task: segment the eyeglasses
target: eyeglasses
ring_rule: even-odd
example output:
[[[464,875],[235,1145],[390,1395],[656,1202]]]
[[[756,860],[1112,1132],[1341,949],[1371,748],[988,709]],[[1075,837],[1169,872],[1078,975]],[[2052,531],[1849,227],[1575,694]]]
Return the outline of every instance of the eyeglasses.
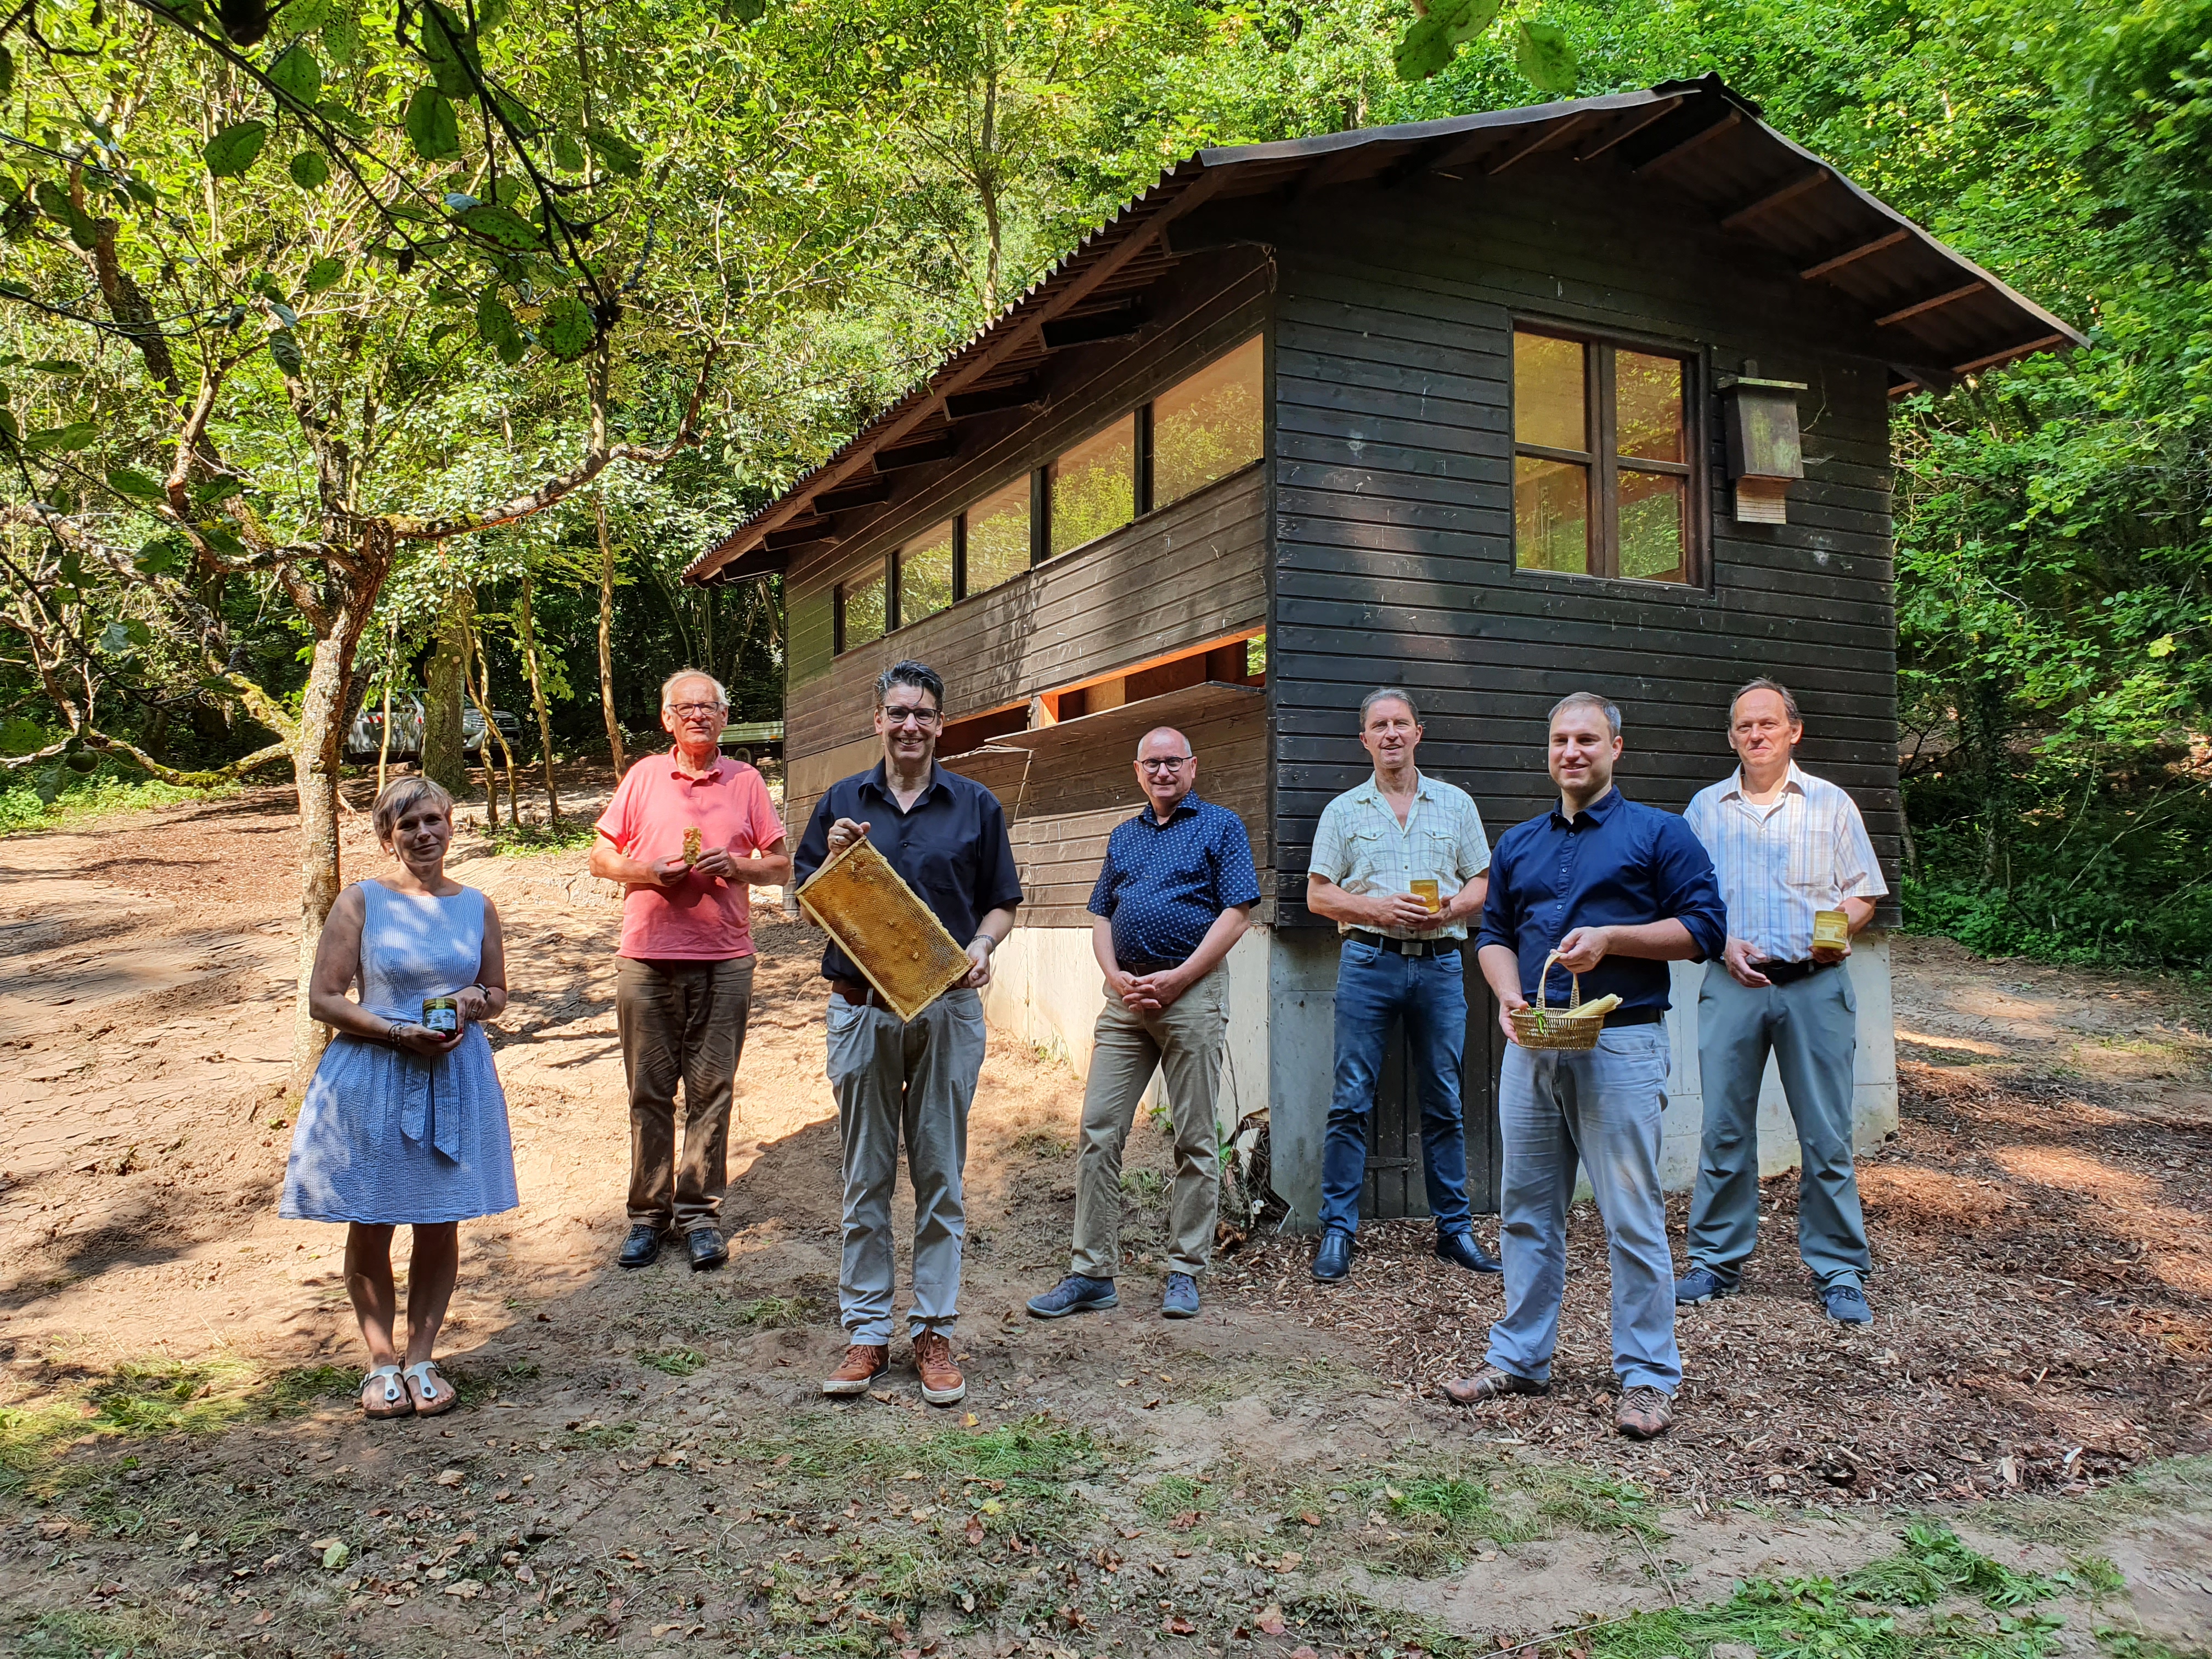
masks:
[[[941,717],[939,711],[913,708],[894,708],[887,705],[880,710],[886,724],[894,726],[909,723],[923,727],[937,726]]]
[[[1149,772],[1176,770],[1191,761],[1192,757],[1141,759],[1138,763],[1143,769]]]
[[[682,718],[696,718],[711,715],[725,709],[726,705],[716,702],[688,702],[671,705],[672,710]]]

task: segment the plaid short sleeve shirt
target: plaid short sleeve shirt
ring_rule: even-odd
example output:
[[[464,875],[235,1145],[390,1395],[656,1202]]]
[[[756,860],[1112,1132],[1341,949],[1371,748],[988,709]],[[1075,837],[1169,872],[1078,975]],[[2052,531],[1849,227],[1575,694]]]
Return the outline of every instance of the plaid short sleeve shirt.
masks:
[[[1414,802],[1402,827],[1374,778],[1330,801],[1321,817],[1308,869],[1355,896],[1409,892],[1416,878],[1437,879],[1441,900],[1447,903],[1463,884],[1489,870],[1491,848],[1473,799],[1454,786],[1418,773]],[[1465,939],[1466,922],[1455,921],[1432,930],[1386,929],[1389,936],[1407,939]],[[1350,931],[1350,924],[1339,923],[1340,933]]]

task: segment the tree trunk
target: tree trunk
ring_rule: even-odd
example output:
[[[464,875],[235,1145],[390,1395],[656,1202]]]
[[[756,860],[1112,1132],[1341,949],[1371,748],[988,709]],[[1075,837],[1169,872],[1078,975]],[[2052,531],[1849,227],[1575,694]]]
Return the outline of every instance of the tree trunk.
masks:
[[[522,580],[518,617],[534,711],[541,738],[541,752],[544,783],[551,824],[557,829],[562,821],[556,783],[554,750],[549,710],[544,694],[532,607],[532,580],[526,571]]]
[[[459,799],[466,796],[469,787],[463,728],[463,689],[467,672],[468,639],[475,609],[472,586],[464,585],[455,587],[441,617],[432,660],[427,678],[422,752],[422,774],[440,784]]]
[[[484,734],[480,744],[480,760],[483,770],[486,807],[484,823],[487,834],[499,828],[499,793],[493,745],[499,737],[490,701],[489,665],[473,629],[470,636],[471,653],[482,675],[483,689],[479,691],[476,678],[465,673],[463,679],[483,722]],[[514,817],[511,802],[510,817]]]
[[[377,794],[380,798],[387,784],[392,722],[392,686],[391,670],[388,666],[382,693],[381,704],[381,722],[377,769]]]
[[[392,557],[392,540],[389,525],[372,520],[362,527],[358,574],[333,597],[316,641],[302,697],[293,757],[300,815],[300,933],[291,1060],[291,1084],[295,1095],[303,1094],[330,1036],[308,1012],[312,971],[322,928],[342,887],[338,819],[341,743],[355,655]]]
[[[593,504],[601,559],[600,586],[601,605],[598,624],[599,672],[603,714],[610,742],[611,760],[617,779],[627,770],[621,730],[616,710],[611,673],[611,629],[616,575],[614,555],[608,532],[602,491],[594,486]]]

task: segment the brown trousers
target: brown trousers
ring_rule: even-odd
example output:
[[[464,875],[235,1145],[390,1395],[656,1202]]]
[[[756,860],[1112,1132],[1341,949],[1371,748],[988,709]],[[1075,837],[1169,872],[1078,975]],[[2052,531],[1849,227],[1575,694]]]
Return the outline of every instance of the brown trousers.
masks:
[[[620,960],[617,998],[617,1021],[629,1096],[633,1154],[627,1212],[630,1223],[690,1232],[717,1226],[727,1180],[727,1146],[734,1079],[745,1036],[755,958],[749,955],[721,961]],[[680,1083],[685,1100],[681,1160],[676,1152],[676,1094]]]

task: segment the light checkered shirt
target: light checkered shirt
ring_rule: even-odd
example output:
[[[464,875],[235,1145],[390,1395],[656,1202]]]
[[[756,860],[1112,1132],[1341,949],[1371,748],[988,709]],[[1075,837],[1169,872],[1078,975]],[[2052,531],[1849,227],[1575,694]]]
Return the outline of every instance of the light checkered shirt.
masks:
[[[1815,912],[1839,908],[1844,897],[1876,897],[1888,892],[1856,805],[1841,787],[1802,771],[1792,762],[1779,799],[1766,806],[1753,805],[1744,795],[1741,770],[1698,793],[1684,815],[1712,860],[1727,912],[1729,936],[1748,941],[1757,959],[1795,963],[1810,957]]]
[[[1475,805],[1465,791],[1417,773],[1416,795],[1403,829],[1374,779],[1330,800],[1320,817],[1308,869],[1355,896],[1410,892],[1413,878],[1431,878],[1438,880],[1440,901],[1446,904],[1466,882],[1488,871],[1490,847]],[[1367,929],[1400,939],[1465,939],[1468,924],[1460,920],[1433,929]],[[1350,931],[1351,924],[1340,922],[1340,933]]]

